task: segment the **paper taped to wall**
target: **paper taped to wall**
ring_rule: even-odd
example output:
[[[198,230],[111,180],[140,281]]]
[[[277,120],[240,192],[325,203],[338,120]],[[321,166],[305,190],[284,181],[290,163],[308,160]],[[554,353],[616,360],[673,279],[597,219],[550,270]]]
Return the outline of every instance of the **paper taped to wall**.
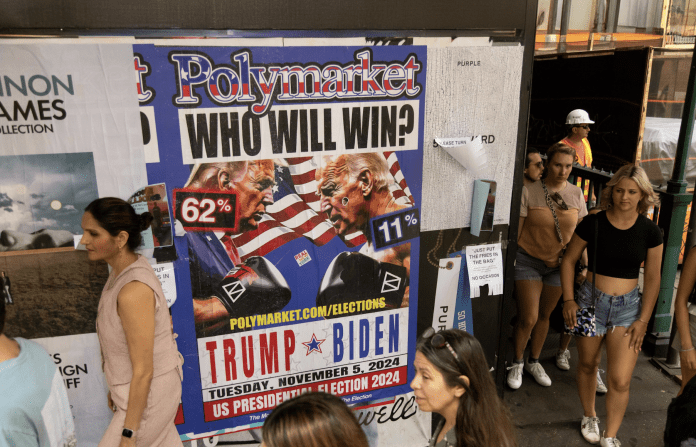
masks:
[[[480,296],[480,287],[487,283],[489,287],[489,296],[500,295],[503,293],[503,273],[501,243],[491,244],[471,246],[466,246],[466,253],[470,287],[470,296],[473,298]]]
[[[441,330],[449,329],[453,327],[458,282],[461,270],[462,257],[452,258],[440,259],[437,281],[432,327]]]
[[[487,162],[486,152],[483,145],[481,135],[477,136],[456,138],[435,138],[435,142],[464,167],[475,177],[479,177],[483,175]]]

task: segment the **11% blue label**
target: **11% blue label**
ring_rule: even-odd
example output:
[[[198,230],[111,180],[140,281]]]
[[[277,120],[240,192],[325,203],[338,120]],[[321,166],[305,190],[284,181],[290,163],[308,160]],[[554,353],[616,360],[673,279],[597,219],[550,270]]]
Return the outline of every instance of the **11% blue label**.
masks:
[[[419,210],[416,208],[409,208],[372,219],[370,223],[375,249],[380,249],[392,245],[396,245],[419,236],[420,231],[419,220]]]

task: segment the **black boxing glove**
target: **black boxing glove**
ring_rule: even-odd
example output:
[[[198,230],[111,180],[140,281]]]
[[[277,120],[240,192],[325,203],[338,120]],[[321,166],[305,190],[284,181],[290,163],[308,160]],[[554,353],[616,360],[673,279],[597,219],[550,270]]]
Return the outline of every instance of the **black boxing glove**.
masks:
[[[323,306],[384,297],[386,308],[400,308],[403,299],[408,280],[406,267],[375,260],[366,255],[355,252],[343,252],[336,256],[329,266],[320,285],[316,301],[317,306]],[[369,312],[363,311],[354,314]]]
[[[231,318],[236,318],[279,311],[288,304],[291,298],[291,291],[286,281],[281,273],[273,264],[263,257],[256,256],[249,258],[241,264],[229,271],[223,280],[216,286],[215,294],[227,310]]]

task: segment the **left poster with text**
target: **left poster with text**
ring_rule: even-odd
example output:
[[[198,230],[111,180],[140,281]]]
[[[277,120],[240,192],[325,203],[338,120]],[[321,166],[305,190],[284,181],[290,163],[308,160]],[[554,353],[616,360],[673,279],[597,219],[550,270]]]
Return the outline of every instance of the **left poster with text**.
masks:
[[[80,221],[85,206],[97,197],[114,196],[128,198],[136,188],[146,184],[145,158],[133,69],[131,45],[71,45],[44,42],[34,45],[2,44],[0,58],[4,61],[0,81],[0,264],[8,313],[5,331],[8,336],[35,339],[49,352],[60,371],[68,390],[80,446],[96,446],[111,418],[106,402],[106,390],[101,368],[94,322],[101,289],[108,275],[106,264],[88,262],[85,252],[73,250],[73,238],[81,234]]]

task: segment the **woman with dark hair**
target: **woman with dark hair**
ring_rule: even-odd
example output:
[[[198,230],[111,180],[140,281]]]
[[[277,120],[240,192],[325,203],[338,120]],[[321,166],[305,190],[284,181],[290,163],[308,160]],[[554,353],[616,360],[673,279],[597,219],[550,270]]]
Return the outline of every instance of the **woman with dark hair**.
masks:
[[[418,339],[414,364],[416,375],[410,385],[414,392],[420,411],[436,412],[445,419],[439,423],[429,445],[431,447],[513,447],[517,445],[509,412],[498,396],[482,347],[476,338],[464,331],[453,329],[437,332],[432,328],[428,328]]]
[[[298,396],[282,403],[270,414],[264,423],[262,431],[263,447],[369,447],[368,442],[354,415],[341,398],[322,392],[309,392]]]
[[[168,307],[159,281],[146,259],[133,251],[141,244],[141,232],[150,226],[152,215],[148,212],[138,215],[129,203],[117,198],[101,198],[88,204],[82,219],[83,236],[80,242],[87,248],[89,260],[105,260],[112,269],[100,299],[97,318],[97,331],[102,351],[103,367],[109,388],[108,403],[115,414],[98,447],[157,447],[182,446],[174,421],[181,397],[181,363],[173,333]]]
[[[548,150],[546,168],[541,180],[523,187],[520,214],[515,270],[515,286],[517,306],[517,321],[514,333],[514,362],[509,368],[507,383],[510,388],[517,389],[521,386],[523,370],[530,374],[541,386],[550,386],[552,382],[539,362],[539,358],[549,329],[549,318],[562,293],[559,269],[561,255],[577,224],[588,213],[581,189],[568,182],[576,152],[567,145],[556,143]],[[531,336],[529,357],[525,363],[523,355]]]
[[[659,202],[643,169],[634,165],[626,165],[619,169],[605,187],[600,205],[603,211],[589,216],[578,225],[564,255],[561,268],[564,306],[563,313],[566,326],[570,328],[580,325],[584,336],[576,336],[579,358],[577,373],[577,386],[584,413],[581,424],[581,433],[588,442],[606,447],[620,446],[616,436],[628,404],[630,382],[646,330],[659,293],[663,244],[661,230],[645,215],[649,208]],[[608,391],[606,395],[607,424],[605,432],[600,437],[599,422],[595,410],[595,397],[596,375],[601,355],[601,345],[604,340],[606,346]],[[574,288],[575,264],[587,246],[590,261],[586,280],[575,293]],[[578,310],[594,308],[594,325],[578,321]],[[644,262],[644,269],[642,298],[638,285],[640,267]]]

